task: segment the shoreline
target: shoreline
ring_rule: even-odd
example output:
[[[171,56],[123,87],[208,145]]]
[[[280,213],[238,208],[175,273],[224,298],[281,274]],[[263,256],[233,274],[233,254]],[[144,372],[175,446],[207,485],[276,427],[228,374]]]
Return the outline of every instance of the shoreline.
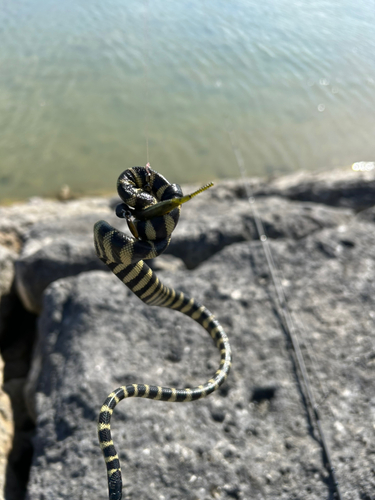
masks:
[[[5,198],[0,201],[0,207],[7,207],[16,204],[28,203],[29,200],[38,199],[49,201],[65,201],[81,199],[107,197],[115,196],[115,190],[107,189],[103,191],[98,190],[91,193],[76,193],[67,185],[63,185],[58,192],[47,196],[34,195],[24,198]],[[373,165],[367,171],[369,172],[375,169],[375,162],[357,162],[352,165],[332,168],[329,170],[325,169],[327,168],[307,171],[301,170],[293,171],[289,173],[259,176],[247,176],[246,179],[258,179],[264,183],[269,183],[276,179],[293,176],[301,173],[309,175],[322,174],[329,172],[345,172],[352,171],[363,172],[360,167],[356,168],[356,165],[363,164]],[[232,177],[230,176],[223,178],[217,178],[213,180],[214,184],[219,184],[222,182],[242,179],[240,174],[238,171],[238,175]],[[196,182],[182,183],[181,186],[195,186],[209,181],[205,180],[201,181],[197,180]]]

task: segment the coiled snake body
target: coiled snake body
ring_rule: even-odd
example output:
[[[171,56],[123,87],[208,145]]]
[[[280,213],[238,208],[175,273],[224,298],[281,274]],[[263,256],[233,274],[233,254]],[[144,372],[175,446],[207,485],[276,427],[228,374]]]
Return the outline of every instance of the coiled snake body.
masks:
[[[122,499],[122,479],[119,459],[111,437],[110,424],[111,416],[115,407],[123,398],[138,397],[171,402],[185,402],[198,400],[214,392],[226,380],[231,364],[231,351],[228,338],[222,327],[209,310],[194,299],[163,285],[144,261],[160,255],[167,247],[171,239],[171,235],[179,220],[181,204],[212,185],[207,185],[190,195],[184,197],[179,186],[168,182],[165,178],[148,166],[136,167],[123,171],[117,182],[118,193],[123,201],[116,209],[117,216],[127,219],[128,225],[134,237],[130,237],[119,231],[104,221],[98,221],[94,227],[94,238],[97,255],[127,287],[146,304],[170,308],[182,312],[202,325],[211,336],[220,351],[221,359],[219,368],[211,379],[199,387],[179,389],[142,384],[132,384],[120,387],[109,394],[100,411],[98,426],[98,435],[108,474],[109,500],[118,500]]]

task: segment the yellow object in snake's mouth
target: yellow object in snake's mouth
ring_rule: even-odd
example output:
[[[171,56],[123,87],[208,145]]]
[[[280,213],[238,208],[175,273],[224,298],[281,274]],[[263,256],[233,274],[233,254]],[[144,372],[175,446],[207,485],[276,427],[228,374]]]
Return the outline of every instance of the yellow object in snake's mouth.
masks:
[[[162,201],[155,204],[140,211],[136,211],[136,217],[141,220],[146,220],[151,218],[165,215],[172,211],[175,208],[187,202],[197,195],[213,186],[213,181],[200,188],[194,192],[185,196],[168,200]]]

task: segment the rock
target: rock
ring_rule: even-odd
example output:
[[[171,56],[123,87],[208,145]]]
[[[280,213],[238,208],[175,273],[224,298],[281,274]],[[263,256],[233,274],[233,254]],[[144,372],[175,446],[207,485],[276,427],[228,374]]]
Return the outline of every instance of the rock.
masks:
[[[137,399],[123,402],[115,409],[112,427],[124,474],[124,498],[150,499],[267,498],[325,498],[328,493],[320,446],[309,425],[286,338],[276,312],[276,297],[260,241],[246,241],[229,245],[192,271],[159,272],[164,282],[196,297],[217,315],[230,336],[234,354],[233,372],[219,393],[196,403],[177,405]],[[27,499],[33,499],[107,498],[105,467],[96,440],[96,419],[103,400],[117,386],[133,382],[155,383],[179,387],[199,384],[211,375],[217,364],[217,352],[201,328],[190,319],[173,311],[145,306],[111,274],[95,271],[53,282],[46,290],[39,328],[39,338],[27,389],[29,404],[34,408],[37,430]],[[280,238],[270,242],[274,259],[278,263],[289,305],[296,322],[300,344],[321,410],[328,441],[342,491],[353,500],[369,497],[374,489],[372,427],[374,366],[375,288],[374,224],[357,221],[354,217],[344,224],[313,231],[301,238]],[[260,388],[270,396],[259,398]],[[325,393],[317,393],[321,384]]]
[[[185,269],[186,267],[182,259],[181,259],[169,254],[163,254],[157,258],[147,261],[148,265],[155,271],[165,271],[174,272],[178,270]]]
[[[375,223],[375,206],[370,208],[369,208],[358,213],[357,218],[364,221]]]
[[[17,257],[17,254],[3,246],[0,245],[0,297],[9,294],[10,292],[14,277],[14,262]]]
[[[4,380],[7,381],[16,378],[22,378],[27,376],[30,366],[30,362],[35,336],[37,316],[25,310],[18,297],[14,296],[11,310],[4,323],[3,335],[0,344],[0,349],[5,362],[4,375]]]
[[[24,310],[14,290],[13,281],[14,274],[13,263],[17,256],[13,251],[0,246],[0,255],[5,258],[1,259],[2,272],[0,276],[1,284],[0,319],[0,349],[5,365],[1,365],[1,384],[4,392],[0,391],[0,492],[0,497],[9,500],[19,500],[24,499],[32,452],[31,439],[33,425],[27,413],[24,401],[23,389],[30,366],[30,362],[35,334],[35,317]],[[4,385],[2,383],[4,374]]]
[[[188,204],[183,207],[183,214],[175,231],[171,242],[166,252],[182,259],[188,269],[193,269],[226,246],[230,245],[236,242],[243,241],[249,238],[248,232],[244,224],[243,215],[244,211],[248,210],[243,201],[236,201],[230,210],[222,205],[218,203],[206,205],[201,210],[201,204]]]
[[[104,218],[116,227],[128,232],[124,226],[124,222],[112,215],[97,212],[55,221],[46,221],[34,224],[24,236],[26,240],[20,257],[16,263],[16,283],[18,293],[27,309],[33,313],[40,314],[43,292],[48,285],[55,280],[89,270],[106,269],[96,256],[92,241],[92,226],[100,218]],[[184,206],[183,217],[175,233],[167,253],[183,260],[187,268],[194,268],[227,245],[257,237],[257,232],[253,216],[246,201],[233,198],[229,206],[223,202],[223,194],[221,189],[221,197],[210,197],[208,205],[206,200]],[[345,222],[351,214],[350,210],[344,211],[312,204],[304,205],[301,211],[301,204],[278,198],[268,198],[259,202],[258,210],[270,237],[293,237],[300,238],[323,227],[331,227]]]
[[[72,218],[86,214],[95,214],[112,213],[110,206],[110,200],[106,198],[84,198],[77,200],[64,201],[44,200],[40,198],[31,198],[28,203],[18,203],[11,206],[0,207],[0,240],[13,241],[13,245],[21,247],[26,233],[33,224],[49,221],[54,222],[67,218]]]
[[[4,500],[5,498],[4,493],[8,456],[11,449],[14,431],[13,418],[10,399],[7,393],[3,391],[3,372],[4,364],[0,355],[0,500]]]
[[[254,189],[254,196],[270,196],[274,195],[281,196],[294,200],[309,201],[334,206],[349,207],[357,210],[361,210],[375,205],[375,170],[369,171],[356,171],[348,168],[319,172],[299,172],[277,178],[268,183],[258,184]]]
[[[5,386],[12,398],[16,431],[8,466],[6,500],[22,499],[27,486],[29,500],[45,498],[107,498],[106,472],[96,438],[96,418],[105,396],[120,384],[143,381],[175,386],[199,384],[216,370],[217,352],[198,325],[175,311],[146,307],[109,273],[104,272],[93,251],[92,226],[101,217],[121,229],[122,222],[112,214],[118,198],[59,202],[35,200],[23,205],[0,208],[0,256],[5,286],[0,307],[3,329],[0,346],[5,363]],[[197,403],[177,405],[137,400],[122,402],[115,410],[112,429],[125,477],[124,499],[196,499],[303,498],[320,499],[331,495],[316,433],[310,426],[288,341],[281,326],[271,276],[259,241],[251,206],[246,199],[242,180],[224,181],[183,206],[181,220],[173,236],[169,253],[151,262],[162,281],[198,298],[218,316],[230,335],[234,352],[234,371],[219,393]],[[374,365],[374,260],[373,173],[332,172],[291,176],[271,181],[249,180],[256,197],[255,207],[262,220],[282,284],[295,320],[301,348],[323,418],[323,424],[344,497],[359,500],[370,498],[374,489],[372,432]],[[33,344],[36,315],[25,311],[13,288],[13,261],[17,260],[18,291],[29,308],[40,314],[38,342],[26,388],[26,404],[23,395]],[[6,297],[11,299],[7,316],[1,313]],[[27,414],[31,414],[37,426],[32,450],[33,423]],[[28,480],[31,455],[34,459]]]
[[[17,233],[12,230],[8,230],[10,231],[0,231],[0,246],[12,251],[12,252],[19,253],[21,249],[22,245],[21,239]]]
[[[193,269],[225,247],[234,243],[247,240],[258,239],[258,235],[252,209],[247,200],[231,197],[232,192],[221,189],[219,199],[211,195],[211,199],[205,200],[203,196],[183,206],[181,219],[173,235],[171,243],[166,252],[177,256],[183,260],[188,269]],[[269,197],[258,199],[255,206],[269,238],[302,238],[311,233],[326,227],[333,227],[347,222],[352,215],[352,211],[322,206],[318,204],[293,202],[279,197]],[[226,198],[229,202],[223,202]]]
[[[352,211],[348,209],[347,210],[328,207],[314,203],[303,203],[286,200],[279,197],[267,197],[256,201],[254,208],[261,220],[268,238],[275,239],[282,238],[299,239],[304,238],[313,233],[323,229],[338,226],[347,223],[352,216]],[[251,210],[244,215],[244,222],[251,233],[252,239],[258,239],[258,234],[254,218],[254,214]]]
[[[63,277],[75,275],[85,271],[96,269],[106,269],[96,255],[93,243],[93,225],[98,219],[105,218],[114,223],[115,216],[110,216],[105,212],[97,212],[73,217],[66,217],[57,221],[46,221],[34,224],[25,236],[26,242],[19,258],[16,263],[16,284],[18,293],[26,309],[37,314],[41,313],[42,295],[46,287],[52,282]]]
[[[29,371],[33,343],[35,336],[35,318],[25,311],[15,293],[13,284],[14,272],[14,262],[18,255],[11,250],[0,246],[0,266],[2,270],[0,276],[0,351],[5,364],[1,363],[0,420],[0,498],[15,500],[22,499],[25,495],[32,452],[31,439],[33,424],[28,415],[25,407],[23,391],[27,375]]]
[[[0,246],[0,342],[3,335],[4,324],[11,311],[13,303],[13,295],[11,291],[14,278],[14,262],[17,258],[17,254],[11,250],[1,245]]]
[[[226,180],[218,183],[212,188],[182,206],[182,213],[179,224],[173,234],[171,242],[166,252],[183,260],[188,269],[193,269],[225,247],[234,243],[258,238],[252,207],[245,198],[243,180]],[[258,197],[255,206],[269,238],[302,238],[315,231],[320,230],[325,227],[333,227],[347,222],[352,215],[352,210],[346,210],[329,207],[316,203],[301,203],[285,199],[283,191],[269,188],[270,192],[274,192],[277,196]],[[269,185],[257,179],[246,179],[252,189],[262,195]],[[184,186],[183,193],[189,193],[195,191],[199,186]],[[113,210],[121,200],[115,196],[110,202]]]
[[[74,259],[84,261],[84,269],[91,269],[85,256],[85,252],[92,260],[92,239],[88,235],[92,235],[92,226],[87,232],[80,223],[85,220],[91,222],[100,218],[111,217],[110,200],[105,198],[93,198],[65,201],[65,202],[33,198],[27,204],[22,203],[7,207],[0,207],[0,244],[4,245],[18,253],[22,251],[21,257],[17,264],[17,279],[18,291],[27,309],[36,313],[40,313],[41,295],[46,286],[55,279],[79,272],[80,266],[75,264]],[[86,236],[86,241],[81,241],[80,237],[84,232]],[[75,235],[77,241],[72,243]],[[24,266],[24,259],[28,260]]]
[[[13,422],[16,430],[24,430],[30,429],[31,425],[29,416],[25,405],[24,390],[27,378],[21,377],[23,378],[15,378],[11,379],[4,383],[4,390],[9,396],[11,400],[13,409]]]
[[[11,451],[8,458],[6,480],[5,495],[7,499],[21,499],[25,497],[33,450],[32,443],[32,439],[34,432],[34,425],[29,416],[25,405],[24,390],[26,378],[14,378],[4,384],[4,389],[9,396],[12,404],[14,434]]]

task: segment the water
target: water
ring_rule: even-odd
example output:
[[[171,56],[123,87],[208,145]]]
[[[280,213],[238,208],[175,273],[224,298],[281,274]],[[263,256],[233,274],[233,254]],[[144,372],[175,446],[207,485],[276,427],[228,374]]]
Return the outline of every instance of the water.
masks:
[[[0,8],[0,203],[33,195],[52,196],[57,194],[63,185],[69,185],[73,194],[93,194],[113,191],[117,177],[126,167],[146,164],[146,128],[149,135],[149,158],[152,166],[174,182],[204,181],[239,175],[224,123],[229,120],[233,127],[250,175],[267,175],[298,170],[329,169],[362,160],[374,160],[375,104],[375,0],[319,0],[311,1],[271,0],[125,0],[1,0]]]

